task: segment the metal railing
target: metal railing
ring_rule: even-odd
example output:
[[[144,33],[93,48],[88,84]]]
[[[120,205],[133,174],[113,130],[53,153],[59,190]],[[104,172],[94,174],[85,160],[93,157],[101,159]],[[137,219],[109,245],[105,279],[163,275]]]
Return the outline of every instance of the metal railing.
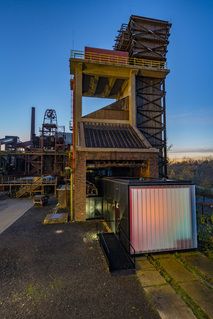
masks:
[[[136,253],[135,249],[131,243],[128,237],[128,236],[122,227],[120,223],[119,224],[117,230],[118,235],[120,242],[122,245],[125,251],[129,257],[132,261],[135,268],[135,257]],[[124,242],[125,241],[126,241],[128,246],[128,250]]]
[[[31,185],[35,184],[38,180],[39,178],[39,184],[44,185],[53,185],[57,183],[57,179],[56,177],[50,178],[44,176],[38,177],[18,178],[19,177],[11,176],[0,176],[0,184],[9,185],[9,184],[18,185]]]
[[[139,58],[120,56],[118,55],[102,54],[94,52],[86,52],[75,50],[71,50],[71,59],[80,59],[84,60],[88,62],[102,63],[107,64],[124,65],[133,66],[137,66],[150,69],[155,69],[166,70],[167,68],[166,62],[162,61],[152,60]]]

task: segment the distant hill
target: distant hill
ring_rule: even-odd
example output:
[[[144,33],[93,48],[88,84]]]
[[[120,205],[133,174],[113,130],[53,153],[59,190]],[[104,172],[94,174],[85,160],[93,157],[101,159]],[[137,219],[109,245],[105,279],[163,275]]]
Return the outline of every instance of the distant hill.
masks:
[[[213,188],[213,158],[209,158],[209,159],[202,160],[198,160],[188,159],[177,162],[173,161],[169,161],[168,168],[168,177],[172,179],[189,180],[190,180],[197,185],[200,186],[208,188]]]

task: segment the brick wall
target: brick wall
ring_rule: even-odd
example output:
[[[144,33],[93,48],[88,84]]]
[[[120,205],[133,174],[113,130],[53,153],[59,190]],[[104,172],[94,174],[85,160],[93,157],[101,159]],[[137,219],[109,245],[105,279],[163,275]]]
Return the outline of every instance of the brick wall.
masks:
[[[141,153],[133,152],[135,153],[127,152],[129,153],[121,152],[89,152],[78,151],[76,154],[76,158],[74,176],[74,187],[73,196],[74,218],[77,221],[82,221],[86,219],[86,160],[96,160],[94,161],[101,160],[147,160],[149,163],[149,176],[153,178],[158,178],[158,153]]]
[[[83,152],[76,152],[75,170],[74,173],[74,185],[73,198],[74,218],[76,221],[80,221],[85,220],[86,197],[86,154]]]
[[[135,153],[127,152],[129,153],[121,152],[93,152],[85,152],[87,161],[88,160],[138,160],[145,160],[149,161],[149,177],[156,178],[160,177],[159,176],[158,165],[158,153],[149,153],[133,152]]]

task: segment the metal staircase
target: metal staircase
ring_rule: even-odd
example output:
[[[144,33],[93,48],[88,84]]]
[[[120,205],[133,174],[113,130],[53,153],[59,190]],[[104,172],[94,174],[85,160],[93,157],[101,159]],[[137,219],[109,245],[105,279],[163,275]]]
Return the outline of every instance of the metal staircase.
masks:
[[[42,192],[41,188],[39,191],[39,187],[40,189],[42,185],[42,178],[40,177],[36,177],[32,180],[34,181],[30,184],[26,184],[28,185],[23,184],[16,193],[16,198],[19,198],[25,195],[30,194],[30,195],[36,191],[38,191]]]

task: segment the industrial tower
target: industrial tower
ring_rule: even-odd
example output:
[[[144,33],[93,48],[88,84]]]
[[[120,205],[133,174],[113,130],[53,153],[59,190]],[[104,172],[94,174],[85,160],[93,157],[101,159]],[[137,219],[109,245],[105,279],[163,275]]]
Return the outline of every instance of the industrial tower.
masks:
[[[84,52],[73,51],[70,59],[71,87],[73,98],[73,148],[72,159],[73,181],[73,194],[74,220],[84,220],[89,217],[86,213],[86,197],[91,195],[85,191],[87,181],[94,184],[100,197],[99,178],[106,176],[126,176],[143,178],[147,177],[152,178],[165,177],[167,173],[166,166],[166,116],[165,93],[165,79],[169,71],[166,66],[166,56],[170,26],[167,21],[158,20],[135,16],[131,16],[128,25],[122,25],[115,42],[114,50],[109,50],[85,47]],[[89,97],[110,98],[115,100],[110,104],[96,111],[83,116],[82,111],[82,100],[84,96]]]

